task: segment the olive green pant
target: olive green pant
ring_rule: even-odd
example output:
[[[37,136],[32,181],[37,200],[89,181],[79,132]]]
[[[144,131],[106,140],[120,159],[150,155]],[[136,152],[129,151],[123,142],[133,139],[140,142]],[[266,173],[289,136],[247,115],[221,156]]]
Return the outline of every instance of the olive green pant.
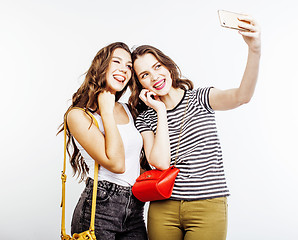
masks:
[[[161,240],[165,239],[170,240],[225,240],[227,232],[227,199],[225,197],[211,199],[190,201],[183,201],[167,200],[151,202],[149,207],[148,216],[148,230],[149,240]]]

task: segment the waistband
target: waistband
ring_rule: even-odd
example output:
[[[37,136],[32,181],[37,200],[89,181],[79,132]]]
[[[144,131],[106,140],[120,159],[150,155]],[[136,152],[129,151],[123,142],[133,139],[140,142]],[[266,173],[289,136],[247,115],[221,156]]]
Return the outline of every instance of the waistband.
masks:
[[[131,188],[133,187],[127,186],[122,186],[115,183],[114,183],[104,180],[100,181],[98,181],[98,187],[104,188],[107,189],[114,191],[118,191],[131,192]],[[93,187],[93,182],[95,181],[91,178],[89,176],[86,180],[86,187]]]

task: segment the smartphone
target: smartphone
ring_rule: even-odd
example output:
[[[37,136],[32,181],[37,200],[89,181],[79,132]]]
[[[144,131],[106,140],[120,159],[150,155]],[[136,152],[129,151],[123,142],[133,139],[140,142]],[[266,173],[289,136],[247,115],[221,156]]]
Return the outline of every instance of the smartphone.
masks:
[[[228,11],[222,10],[218,10],[218,13],[220,24],[223,27],[239,30],[244,31],[250,31],[247,29],[241,28],[238,26],[240,21],[239,22],[238,17],[245,16],[244,14],[236,13]]]

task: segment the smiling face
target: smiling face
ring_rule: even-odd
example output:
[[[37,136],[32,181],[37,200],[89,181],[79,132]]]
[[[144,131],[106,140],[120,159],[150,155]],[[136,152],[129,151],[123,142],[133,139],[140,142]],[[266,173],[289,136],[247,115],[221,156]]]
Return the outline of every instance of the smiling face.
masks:
[[[114,93],[122,91],[127,84],[131,77],[132,73],[132,66],[131,55],[125,50],[121,48],[118,48],[114,50],[108,69],[106,73],[106,89],[112,93]]]
[[[171,75],[168,69],[157,60],[153,54],[149,53],[143,55],[138,57],[134,62],[134,69],[139,80],[139,81],[143,87],[155,93],[160,96],[163,96],[169,93],[169,92],[172,87],[172,80]]]

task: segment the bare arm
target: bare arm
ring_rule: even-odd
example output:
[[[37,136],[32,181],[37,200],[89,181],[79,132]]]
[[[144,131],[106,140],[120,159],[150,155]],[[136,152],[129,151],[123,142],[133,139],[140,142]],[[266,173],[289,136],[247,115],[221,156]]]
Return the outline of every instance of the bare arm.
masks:
[[[220,90],[215,88],[211,88],[209,98],[210,104],[213,110],[227,110],[235,108],[250,101],[253,95],[258,77],[259,67],[261,52],[260,29],[258,25],[253,18],[247,16],[240,20],[251,22],[249,24],[244,22],[239,26],[250,30],[250,32],[241,31],[239,32],[243,37],[248,46],[248,55],[246,67],[243,76],[242,80],[238,88],[225,90]]]
[[[101,133],[97,127],[93,123],[90,128],[91,121],[90,117],[82,111],[77,109],[73,109],[68,113],[67,122],[71,133],[92,158],[99,164],[110,171],[117,173],[123,173],[125,170],[125,156],[123,143],[114,118],[113,113],[113,108],[112,99],[111,102],[108,98],[114,98],[108,95],[109,93],[104,93],[107,95],[101,95],[102,99],[100,101],[105,103],[106,108],[101,108],[101,115],[105,132],[105,136]]]
[[[142,137],[143,137],[144,147],[145,154],[147,159],[150,164],[158,169],[162,170],[167,169],[170,165],[170,146],[168,129],[167,116],[165,105],[159,100],[153,100],[150,96],[145,94],[149,90],[142,90],[140,97],[144,103],[153,108],[157,113],[158,120],[156,134],[151,131],[146,131],[141,133]]]

